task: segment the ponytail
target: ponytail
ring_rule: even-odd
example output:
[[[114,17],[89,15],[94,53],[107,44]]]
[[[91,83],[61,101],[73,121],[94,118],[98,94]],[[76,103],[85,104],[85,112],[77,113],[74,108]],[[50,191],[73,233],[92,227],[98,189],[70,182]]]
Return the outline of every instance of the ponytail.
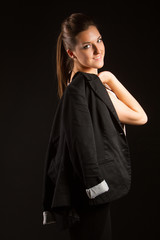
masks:
[[[56,54],[57,68],[58,88],[58,92],[59,98],[61,98],[63,94],[65,89],[67,86],[67,81],[69,80],[71,73],[73,65],[72,60],[68,55],[64,47],[62,37],[62,32],[61,32],[58,37],[57,42],[57,50]]]

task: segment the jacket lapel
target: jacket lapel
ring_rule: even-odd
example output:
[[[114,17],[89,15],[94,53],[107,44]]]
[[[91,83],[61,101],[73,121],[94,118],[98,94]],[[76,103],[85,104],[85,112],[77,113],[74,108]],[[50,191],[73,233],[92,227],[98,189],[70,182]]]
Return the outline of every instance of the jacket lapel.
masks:
[[[112,101],[111,101],[107,91],[106,90],[103,84],[98,76],[94,74],[83,73],[86,77],[87,78],[90,85],[99,98],[104,102],[110,111],[112,115],[113,115],[121,129],[122,129],[122,126],[115,109],[112,103]]]

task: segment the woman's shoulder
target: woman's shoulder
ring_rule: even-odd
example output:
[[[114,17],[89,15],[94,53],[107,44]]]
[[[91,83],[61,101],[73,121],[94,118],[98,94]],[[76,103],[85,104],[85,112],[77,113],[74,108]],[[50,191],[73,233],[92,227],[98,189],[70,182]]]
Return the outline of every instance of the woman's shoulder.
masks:
[[[78,71],[79,72],[76,72],[73,76],[71,81],[67,83],[67,86],[71,84],[72,86],[73,82],[77,81],[77,79],[82,79],[83,77],[83,73]]]
[[[78,95],[85,96],[85,90],[86,86],[85,81],[85,77],[83,73],[81,72],[77,72],[73,77],[71,82],[67,84],[67,86],[65,90],[64,94],[67,98],[68,95],[76,95],[76,94]]]
[[[73,88],[75,90],[76,87],[77,91],[80,91],[84,86],[85,80],[85,76],[83,72],[76,72],[74,76],[73,77],[71,82],[67,84],[67,88],[70,92]]]
[[[84,72],[78,71],[78,73],[77,71],[73,77],[71,82],[67,84],[67,86],[73,83],[74,82],[79,81],[82,80],[80,81],[85,80],[91,80],[96,77],[98,76],[96,74]]]

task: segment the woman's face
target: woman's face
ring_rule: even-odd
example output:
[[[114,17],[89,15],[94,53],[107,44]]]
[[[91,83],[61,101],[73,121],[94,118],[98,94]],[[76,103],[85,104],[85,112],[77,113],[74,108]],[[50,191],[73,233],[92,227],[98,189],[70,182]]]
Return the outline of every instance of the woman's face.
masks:
[[[104,60],[105,50],[104,44],[102,40],[102,38],[98,30],[95,26],[90,26],[87,30],[80,32],[76,37],[76,41],[77,43],[73,51],[68,50],[68,54],[73,58],[74,62],[74,70],[88,72],[97,74],[97,69],[102,68],[104,64]]]

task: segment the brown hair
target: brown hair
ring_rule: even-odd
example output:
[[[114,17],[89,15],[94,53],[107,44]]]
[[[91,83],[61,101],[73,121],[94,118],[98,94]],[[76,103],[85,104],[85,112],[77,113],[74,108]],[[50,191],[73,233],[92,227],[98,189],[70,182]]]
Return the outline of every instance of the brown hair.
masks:
[[[61,98],[67,85],[67,81],[69,80],[73,66],[73,59],[69,57],[66,51],[68,49],[74,50],[74,47],[76,43],[75,39],[76,35],[83,31],[88,29],[88,27],[92,25],[96,26],[96,25],[91,18],[82,13],[75,13],[73,14],[72,14],[62,22],[61,27],[61,31],[58,37],[57,42],[57,50],[56,54],[57,68],[58,88],[58,92],[59,98]]]

